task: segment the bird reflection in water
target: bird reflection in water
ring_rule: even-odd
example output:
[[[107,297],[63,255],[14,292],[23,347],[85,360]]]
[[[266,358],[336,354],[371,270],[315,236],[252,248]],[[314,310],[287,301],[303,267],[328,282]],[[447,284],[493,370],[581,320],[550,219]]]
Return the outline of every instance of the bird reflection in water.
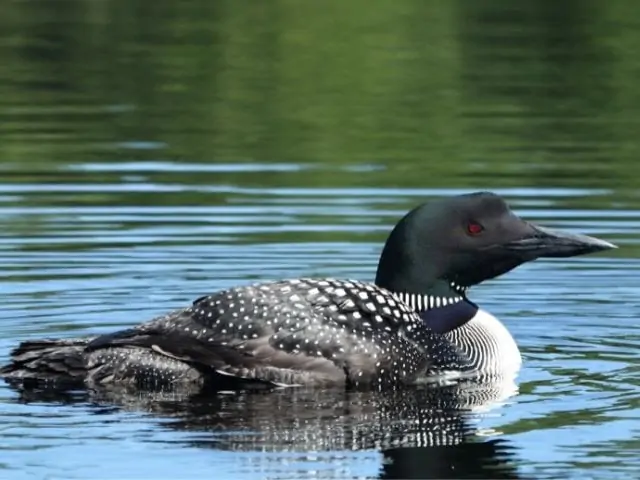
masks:
[[[299,389],[286,389],[262,392],[235,392],[190,395],[161,392],[144,394],[115,390],[74,394],[41,389],[20,389],[20,400],[26,402],[47,400],[67,403],[91,401],[100,405],[113,405],[119,409],[150,412],[162,418],[162,428],[191,433],[182,440],[187,446],[239,452],[256,452],[260,455],[279,454],[334,453],[338,456],[359,451],[379,451],[382,459],[378,478],[391,479],[432,478],[491,478],[510,479],[521,478],[514,461],[515,450],[504,437],[480,435],[480,425],[484,412],[498,408],[498,404],[516,391],[512,380],[484,382],[466,380],[447,385],[428,385],[418,388],[387,392]],[[112,408],[98,408],[94,413],[113,412]],[[350,471],[358,471],[354,464]],[[327,478],[326,471],[320,476]]]

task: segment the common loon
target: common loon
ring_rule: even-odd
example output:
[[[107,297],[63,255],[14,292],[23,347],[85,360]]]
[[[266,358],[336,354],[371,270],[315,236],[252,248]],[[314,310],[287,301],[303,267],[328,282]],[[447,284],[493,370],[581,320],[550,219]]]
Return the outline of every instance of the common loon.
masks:
[[[611,243],[592,237],[549,230],[526,221],[515,215],[500,196],[489,192],[478,192],[435,200],[412,209],[393,228],[382,250],[374,283],[351,280],[300,278],[232,288],[196,299],[192,305],[131,328],[99,336],[78,339],[25,341],[12,352],[11,362],[0,369],[0,375],[13,382],[37,379],[77,383],[90,387],[114,385],[156,389],[347,385],[380,389],[415,383],[448,371],[496,375],[520,369],[521,359],[518,347],[504,325],[467,298],[467,288],[508,272],[521,264],[542,257],[568,257],[615,248]]]

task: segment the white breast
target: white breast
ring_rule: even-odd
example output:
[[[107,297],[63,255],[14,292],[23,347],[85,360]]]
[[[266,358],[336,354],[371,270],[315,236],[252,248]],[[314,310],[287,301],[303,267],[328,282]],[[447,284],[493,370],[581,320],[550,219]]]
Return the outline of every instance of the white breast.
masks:
[[[522,363],[520,352],[515,341],[507,329],[496,317],[485,311],[479,309],[475,316],[467,323],[445,335],[450,341],[470,357],[478,371],[483,373],[504,375],[517,373]]]

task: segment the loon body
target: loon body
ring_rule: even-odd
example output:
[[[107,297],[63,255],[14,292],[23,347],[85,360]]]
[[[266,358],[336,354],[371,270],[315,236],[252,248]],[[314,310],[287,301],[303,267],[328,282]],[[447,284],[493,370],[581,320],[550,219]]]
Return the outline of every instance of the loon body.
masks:
[[[85,339],[25,341],[12,352],[11,362],[0,370],[1,375],[13,382],[35,379],[77,383],[92,387],[113,385],[137,388],[188,389],[290,386],[367,386],[382,388],[418,383],[434,375],[452,371],[498,375],[519,370],[521,360],[518,347],[506,328],[497,319],[467,299],[468,288],[539,257],[568,257],[614,248],[612,244],[592,237],[553,231],[532,224],[516,216],[499,196],[485,191],[435,201],[419,206],[404,216],[390,233],[380,257],[375,283],[347,280],[305,278],[271,282],[228,289],[197,299],[192,305],[125,330]]]

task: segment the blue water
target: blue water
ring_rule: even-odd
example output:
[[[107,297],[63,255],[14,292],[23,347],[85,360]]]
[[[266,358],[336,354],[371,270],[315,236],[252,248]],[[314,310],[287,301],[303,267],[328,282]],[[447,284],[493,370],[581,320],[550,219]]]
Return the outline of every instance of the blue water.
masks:
[[[335,392],[229,394],[190,403],[181,398],[100,399],[78,392],[64,396],[19,393],[7,386],[0,387],[1,424],[0,465],[8,478],[198,478],[206,475],[221,478],[348,478],[377,476],[389,456],[402,455],[405,468],[416,463],[423,476],[466,468],[488,476],[497,462],[507,478],[615,478],[632,475],[639,466],[637,457],[640,339],[636,280],[640,263],[624,252],[635,245],[630,236],[640,225],[640,210],[563,208],[563,202],[599,194],[605,206],[615,201],[605,192],[566,189],[548,190],[509,189],[502,191],[517,212],[543,224],[596,234],[623,246],[612,254],[532,263],[474,289],[470,297],[504,321],[523,350],[524,366],[516,382],[520,393],[461,414],[465,441],[448,447],[428,438],[434,431],[417,421],[437,417],[424,400]],[[199,173],[214,176],[225,189],[220,205],[194,207],[130,205],[114,208],[46,204],[38,199],[53,190],[82,204],[94,192],[111,192],[109,185],[55,184],[50,190],[35,184],[20,184],[13,192],[30,192],[34,205],[20,206],[6,199],[0,208],[3,231],[15,222],[40,224],[41,230],[28,235],[3,234],[0,277],[3,291],[1,361],[18,341],[30,338],[82,335],[124,327],[189,303],[197,296],[233,285],[263,280],[309,275],[372,279],[384,234],[409,206],[425,199],[455,193],[458,189],[261,189],[227,184],[221,171]],[[132,190],[163,190],[140,177]],[[163,194],[166,203],[190,188],[186,185]],[[162,163],[153,172],[175,169]],[[418,461],[429,457],[427,471]]]

